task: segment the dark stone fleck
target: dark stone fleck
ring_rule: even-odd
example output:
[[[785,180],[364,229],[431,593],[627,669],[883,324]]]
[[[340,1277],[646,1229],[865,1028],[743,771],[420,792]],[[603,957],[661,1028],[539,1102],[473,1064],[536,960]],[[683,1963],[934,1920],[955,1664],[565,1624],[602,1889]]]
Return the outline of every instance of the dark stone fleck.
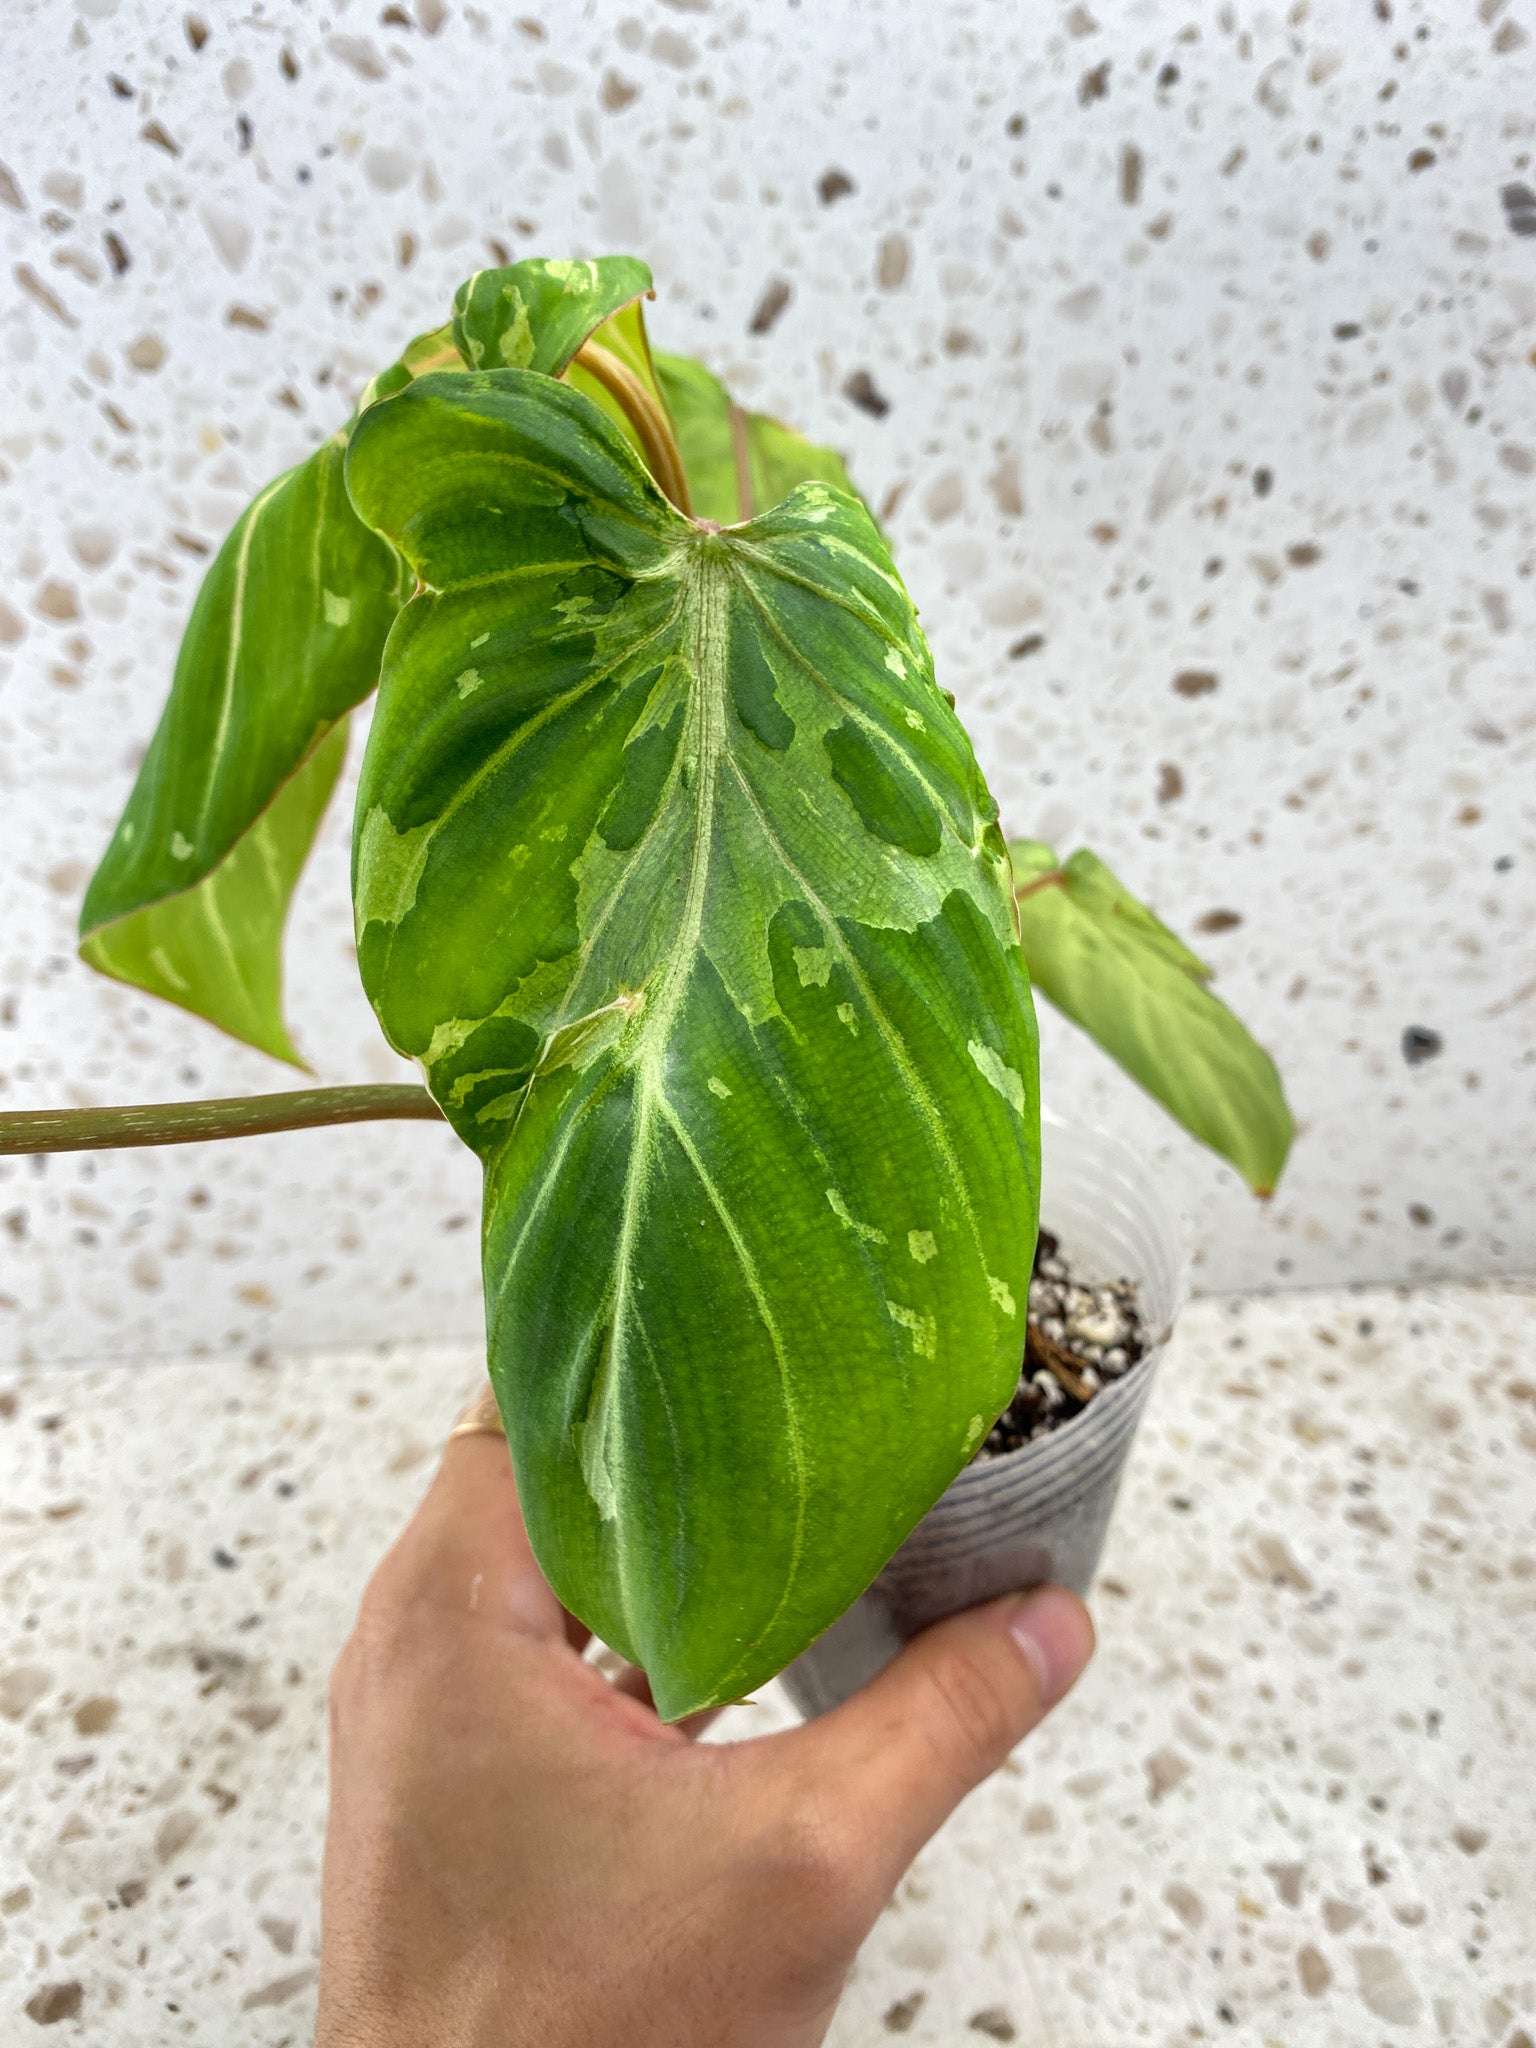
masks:
[[[118,74],[108,73],[108,80],[109,85],[114,95],[122,99],[130,99],[134,97],[134,88]]]
[[[748,324],[748,331],[753,334],[764,334],[770,331],[788,305],[792,296],[791,286],[782,278],[772,278],[765,287]]]
[[[236,1568],[238,1561],[232,1554],[222,1547],[216,1547],[212,1553],[214,1564],[223,1569],[232,1569]]]
[[[823,205],[831,205],[839,199],[852,194],[857,188],[851,176],[839,168],[829,168],[821,177],[816,188]]]
[[[1438,1031],[1419,1025],[1411,1025],[1402,1032],[1401,1048],[1404,1059],[1411,1066],[1417,1066],[1437,1057],[1443,1051],[1443,1037]]]
[[[1426,147],[1422,146],[1410,152],[1407,162],[1407,167],[1410,172],[1416,173],[1432,166],[1437,160],[1436,152]]]
[[[1016,2038],[1016,2028],[1006,2010],[1000,2006],[992,2006],[974,2013],[968,2022],[969,2029],[1001,2042],[1010,2042]]]
[[[1108,93],[1111,61],[1105,60],[1084,74],[1078,85],[1078,102],[1085,106],[1106,97]]]
[[[1046,643],[1044,634],[1035,632],[1026,634],[1011,645],[1008,651],[1009,658],[1013,660],[1025,659],[1042,651]]]
[[[128,270],[132,260],[129,251],[120,237],[114,232],[109,230],[104,235],[104,243],[110,264],[114,274],[120,276]]]
[[[1252,480],[1255,495],[1261,498],[1266,497],[1272,488],[1273,478],[1269,468],[1261,466],[1254,470]]]
[[[1243,922],[1241,913],[1225,908],[1216,908],[1202,915],[1196,922],[1196,931],[1208,934],[1218,934],[1235,928]]]
[[[1423,1203],[1415,1201],[1408,1205],[1407,1212],[1410,1221],[1416,1228],[1430,1228],[1436,1220],[1433,1210]]]
[[[914,2023],[925,2001],[925,1991],[918,1990],[893,2003],[884,2014],[883,2023],[888,2031],[899,2034],[908,2032]]]
[[[1334,338],[1341,341],[1358,338],[1362,332],[1361,326],[1355,322],[1341,322],[1334,325],[1333,332]]]
[[[83,1986],[77,1981],[44,1985],[27,2002],[24,2009],[29,2017],[40,2026],[48,2026],[77,2016],[82,2008]]]
[[[1219,687],[1219,678],[1215,672],[1204,670],[1185,670],[1176,674],[1173,680],[1172,687],[1175,693],[1187,698],[1197,698],[1214,693]]]
[[[852,373],[843,383],[843,394],[849,401],[874,418],[883,418],[890,408],[890,402],[879,389],[868,371],[861,369]]]

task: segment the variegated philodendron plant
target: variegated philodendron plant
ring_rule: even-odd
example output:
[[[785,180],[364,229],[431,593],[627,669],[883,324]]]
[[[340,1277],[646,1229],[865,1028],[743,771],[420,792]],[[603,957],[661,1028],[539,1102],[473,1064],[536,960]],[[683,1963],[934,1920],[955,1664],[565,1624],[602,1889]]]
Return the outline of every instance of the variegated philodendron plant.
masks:
[[[353,882],[359,969],[384,1031],[484,1168],[484,1274],[490,1361],[533,1547],[562,1601],[648,1675],[667,1718],[741,1696],[789,1661],[854,1598],[971,1456],[1016,1386],[1037,1217],[1039,1142],[1033,980],[1193,1131],[1267,1192],[1286,1156],[1291,1124],[1272,1063],[1206,987],[1207,969],[1091,855],[1003,841],[996,811],[879,530],[833,454],[738,406],[700,364],[651,354],[641,311],[651,275],[634,259],[521,263],[469,279],[446,326],[413,342],[330,441],[260,494],[227,539],[195,602],[165,713],[81,915],[85,959],[288,1061],[279,951],[288,903],[342,762],[349,711],[378,690],[355,816]]]

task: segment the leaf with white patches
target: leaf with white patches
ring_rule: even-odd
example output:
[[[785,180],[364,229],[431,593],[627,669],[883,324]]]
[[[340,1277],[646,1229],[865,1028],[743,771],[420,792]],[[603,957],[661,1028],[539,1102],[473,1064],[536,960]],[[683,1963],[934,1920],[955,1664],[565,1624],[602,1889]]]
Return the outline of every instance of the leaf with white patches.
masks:
[[[459,354],[471,369],[515,368],[559,377],[594,331],[651,290],[651,271],[640,259],[609,257],[586,261],[530,259],[508,266],[474,273],[455,294],[452,332]]]
[[[843,491],[809,482],[753,522],[719,534],[678,514],[614,426],[583,392],[518,369],[419,381],[362,420],[347,461],[359,512],[409,560],[419,586],[392,633],[359,796],[353,875],[360,969],[379,1018],[486,1166],[484,1253],[491,1360],[535,1552],[565,1604],[645,1669],[668,1718],[745,1693],[788,1661],[847,1605],[951,1480],[1017,1381],[1019,1330],[997,1295],[1023,1298],[1035,1236],[1038,1150],[1034,1017],[1013,930],[1005,849],[967,739],[939,690],[913,609],[866,510]],[[551,1057],[581,1025],[577,1056]]]

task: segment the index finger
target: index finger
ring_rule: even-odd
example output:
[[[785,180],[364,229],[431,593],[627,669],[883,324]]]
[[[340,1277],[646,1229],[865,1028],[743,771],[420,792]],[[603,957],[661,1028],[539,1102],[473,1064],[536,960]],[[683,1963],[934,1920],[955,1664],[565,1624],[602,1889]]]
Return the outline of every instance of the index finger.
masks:
[[[539,1568],[528,1539],[519,1504],[509,1449],[501,1431],[492,1390],[488,1382],[449,1438],[438,1471],[422,1501],[374,1576],[380,1589],[403,1601],[416,1600],[480,1615],[498,1625],[543,1638],[562,1638],[579,1650],[589,1633],[565,1612]]]

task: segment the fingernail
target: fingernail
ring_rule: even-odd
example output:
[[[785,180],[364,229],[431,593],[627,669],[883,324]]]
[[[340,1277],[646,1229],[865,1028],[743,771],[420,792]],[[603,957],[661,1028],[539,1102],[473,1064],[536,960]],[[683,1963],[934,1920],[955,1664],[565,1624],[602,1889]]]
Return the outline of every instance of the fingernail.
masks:
[[[1008,1629],[1035,1671],[1044,1710],[1053,1707],[1071,1688],[1091,1658],[1095,1645],[1093,1626],[1082,1603],[1066,1587],[1048,1586],[1029,1594],[1009,1618]]]

